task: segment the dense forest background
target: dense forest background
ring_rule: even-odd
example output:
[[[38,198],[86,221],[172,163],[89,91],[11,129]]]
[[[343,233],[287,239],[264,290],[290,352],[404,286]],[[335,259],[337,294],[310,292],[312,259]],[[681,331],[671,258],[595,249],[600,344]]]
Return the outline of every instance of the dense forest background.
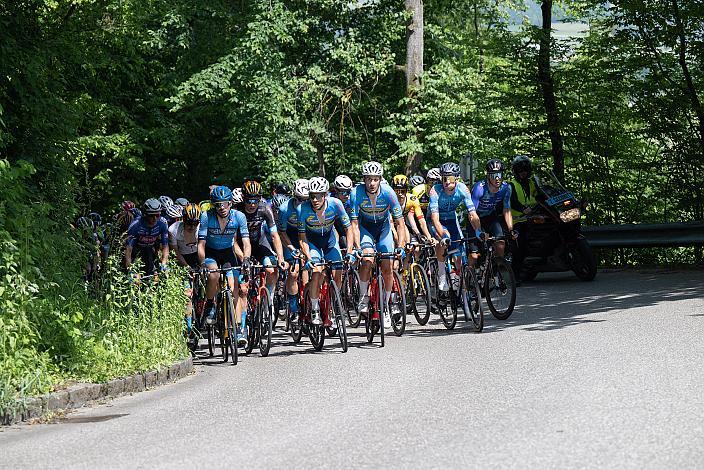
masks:
[[[408,5],[421,1],[364,0],[239,1],[211,0],[15,0],[0,3],[0,155],[6,194],[23,200],[16,210],[45,214],[61,231],[80,213],[116,211],[119,201],[163,194],[201,200],[208,184],[218,180],[236,187],[248,175],[258,175],[270,183],[318,173],[331,177],[342,171],[357,175],[360,161],[374,157],[396,171],[420,171],[471,152],[479,162],[495,156],[509,162],[516,153],[529,154],[543,170],[554,168],[574,190],[592,202],[587,224],[703,220],[704,112],[700,99],[704,53],[704,3],[690,0],[634,1],[425,0],[424,5],[424,69],[409,89],[405,75]],[[6,203],[0,210],[0,219],[13,239],[21,239],[22,222]],[[558,21],[573,34],[550,33]]]

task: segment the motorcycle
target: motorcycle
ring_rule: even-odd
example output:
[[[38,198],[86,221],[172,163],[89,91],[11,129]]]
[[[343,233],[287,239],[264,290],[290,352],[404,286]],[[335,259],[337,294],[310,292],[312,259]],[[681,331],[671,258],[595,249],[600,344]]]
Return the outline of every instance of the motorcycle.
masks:
[[[597,270],[596,259],[591,247],[581,231],[581,217],[587,207],[587,201],[579,199],[564,187],[555,176],[552,175],[551,183],[538,183],[537,205],[533,207],[525,223],[527,232],[523,240],[526,255],[521,270],[521,279],[532,280],[541,272],[556,272],[573,271],[581,281],[590,281],[595,278]]]

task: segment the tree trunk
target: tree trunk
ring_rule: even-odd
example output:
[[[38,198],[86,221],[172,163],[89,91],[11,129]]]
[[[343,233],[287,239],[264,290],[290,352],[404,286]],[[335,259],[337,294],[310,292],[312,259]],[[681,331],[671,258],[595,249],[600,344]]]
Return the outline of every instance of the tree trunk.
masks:
[[[423,32],[424,23],[423,18],[423,0],[405,0],[405,7],[412,15],[407,26],[407,40],[406,63],[405,69],[406,77],[406,90],[407,96],[412,97],[421,86],[420,78],[423,72],[423,55],[424,51]],[[405,171],[409,175],[417,171],[421,162],[421,154],[417,151],[407,156]],[[413,114],[413,105],[409,104],[408,113]]]
[[[550,63],[551,51],[551,36],[552,0],[546,0],[541,3],[542,17],[542,29],[539,42],[538,65],[538,78],[542,92],[547,121],[548,131],[551,143],[551,151],[553,159],[553,170],[556,176],[562,181],[564,181],[564,151],[562,135],[560,131],[559,120]]]

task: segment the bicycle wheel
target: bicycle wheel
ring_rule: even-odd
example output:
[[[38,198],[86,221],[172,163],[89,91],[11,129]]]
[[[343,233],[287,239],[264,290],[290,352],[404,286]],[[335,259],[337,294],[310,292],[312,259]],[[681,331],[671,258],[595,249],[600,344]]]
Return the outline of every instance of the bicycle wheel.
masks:
[[[516,286],[514,274],[511,267],[504,260],[495,259],[489,264],[490,268],[485,271],[485,282],[484,284],[487,303],[494,317],[500,320],[505,320],[510,317],[515,307],[516,295]]]
[[[430,295],[431,301],[430,305],[432,310],[433,306],[437,308],[439,290],[438,287],[438,272],[437,259],[433,258],[428,258],[430,259],[426,259],[424,269],[427,275],[428,283],[428,290]]]
[[[291,334],[294,344],[298,344],[300,342],[302,335],[302,319],[304,315],[303,308],[304,310],[304,305],[298,304],[298,311],[296,321],[290,321],[291,315],[290,307],[287,301],[287,315]]]
[[[330,287],[328,291],[330,297],[331,313],[333,320],[337,327],[337,333],[341,346],[343,352],[347,352],[348,348],[348,345],[345,321],[345,308],[338,287],[334,282],[330,282]]]
[[[249,298],[247,304],[247,311],[245,323],[247,332],[247,344],[245,348],[245,354],[248,355],[252,352],[257,341],[259,319],[257,314],[259,313],[258,304],[254,303],[253,299]]]
[[[401,278],[398,272],[393,271],[393,283],[390,298],[387,307],[390,311],[391,325],[395,335],[400,336],[404,333],[406,325],[406,301],[405,292]]]
[[[269,294],[266,288],[260,289],[259,307],[259,311],[257,315],[259,328],[258,335],[258,342],[261,356],[266,357],[270,350],[273,332],[273,322],[272,317],[276,316],[272,311],[269,301]]]
[[[483,309],[481,301],[481,293],[474,269],[467,266],[463,267],[463,283],[462,292],[463,308],[466,320],[471,320],[475,331],[482,332],[484,322]]]
[[[215,339],[215,329],[213,325],[206,325],[207,333],[208,345],[209,357],[213,357],[214,355]]]
[[[385,334],[384,317],[386,310],[389,307],[383,301],[383,294],[385,291],[383,277],[379,272],[378,277],[378,293],[377,297],[378,301],[379,321],[379,332],[381,347],[384,347],[385,343]]]
[[[360,298],[359,287],[359,275],[357,271],[351,268],[346,271],[343,281],[342,296],[346,313],[350,326],[354,328],[358,327],[361,321],[361,316],[357,309]]]
[[[325,325],[316,325],[310,324],[308,328],[308,335],[311,342],[315,350],[318,351],[322,350],[324,344],[325,336]],[[304,292],[304,296],[306,308],[307,311],[311,311],[311,304],[309,290],[310,282],[306,287]]]
[[[441,292],[438,288],[438,296],[436,305],[443,324],[446,328],[451,330],[455,327],[457,319],[458,301],[457,294],[452,288],[449,273],[445,273],[451,288],[445,292]],[[439,298],[442,296],[446,298],[443,299]],[[445,266],[441,267],[446,270]]]
[[[229,347],[231,358],[233,365],[238,364],[238,351],[236,337],[237,327],[236,329],[235,312],[235,308],[231,293],[226,290],[225,297],[225,308],[227,312],[227,329],[229,340]]]
[[[411,302],[411,308],[419,325],[426,325],[429,319],[431,310],[431,295],[428,277],[424,269],[420,265],[413,263],[411,267],[409,286]]]
[[[223,362],[227,362],[229,355],[228,334],[226,322],[225,317],[224,307],[225,303],[224,300],[224,296],[220,295],[220,300],[217,306],[216,316],[217,318],[216,324],[220,341],[221,356],[223,360]]]

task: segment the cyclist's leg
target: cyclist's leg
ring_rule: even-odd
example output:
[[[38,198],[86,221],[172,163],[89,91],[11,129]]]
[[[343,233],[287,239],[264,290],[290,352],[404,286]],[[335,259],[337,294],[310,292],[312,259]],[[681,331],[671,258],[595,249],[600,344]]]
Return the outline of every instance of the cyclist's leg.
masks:
[[[464,246],[461,242],[455,241],[450,244],[448,252],[453,254],[453,263],[455,270],[457,273],[461,272],[462,262],[462,258],[464,254]],[[459,221],[455,220],[455,223],[448,222],[446,226],[450,234],[450,240],[460,240],[462,237],[462,231],[459,224]]]
[[[259,263],[265,266],[266,278],[265,284],[269,292],[269,298],[270,302],[273,301],[273,294],[278,278],[278,271],[276,268],[276,256],[271,249],[263,245],[258,245],[255,250],[255,257]]]
[[[482,221],[482,225],[487,227],[484,229],[494,237],[501,237],[505,234],[501,223],[496,215],[491,215]],[[495,252],[497,257],[503,258],[505,251],[505,241],[501,240],[494,243]]]
[[[312,322],[319,325],[322,321],[320,314],[320,293],[323,276],[322,277],[323,267],[321,266],[315,266],[312,270],[311,280],[308,288],[310,296],[312,313]],[[319,263],[324,260],[323,254],[321,249],[309,239],[309,245],[310,255],[313,263]]]
[[[377,241],[377,250],[381,253],[388,254],[394,252],[394,242],[391,230],[391,225],[389,224],[382,230]],[[385,291],[383,299],[385,303],[388,301],[393,287],[393,268],[391,259],[384,259],[381,263],[381,269],[384,280]]]
[[[358,309],[361,312],[366,312],[368,309],[369,296],[368,295],[368,288],[371,276],[372,267],[374,260],[372,257],[362,257],[360,262],[359,271],[360,280],[359,281],[359,287],[360,299]],[[377,237],[360,222],[359,226],[360,234],[360,244],[363,254],[367,255],[375,253],[376,243]]]
[[[298,312],[298,286],[299,266],[288,247],[284,247],[284,259],[293,267],[289,271],[286,280],[286,286],[285,286],[290,313],[294,314]]]
[[[446,277],[446,273],[444,265],[445,261],[445,245],[442,243],[438,243],[435,247],[435,251],[437,259],[438,268],[437,270],[439,291],[446,292],[449,290],[449,285]],[[439,237],[433,225],[431,225],[430,230],[433,237],[445,240],[452,240],[446,233]],[[444,220],[439,220],[443,230],[447,230]]]

